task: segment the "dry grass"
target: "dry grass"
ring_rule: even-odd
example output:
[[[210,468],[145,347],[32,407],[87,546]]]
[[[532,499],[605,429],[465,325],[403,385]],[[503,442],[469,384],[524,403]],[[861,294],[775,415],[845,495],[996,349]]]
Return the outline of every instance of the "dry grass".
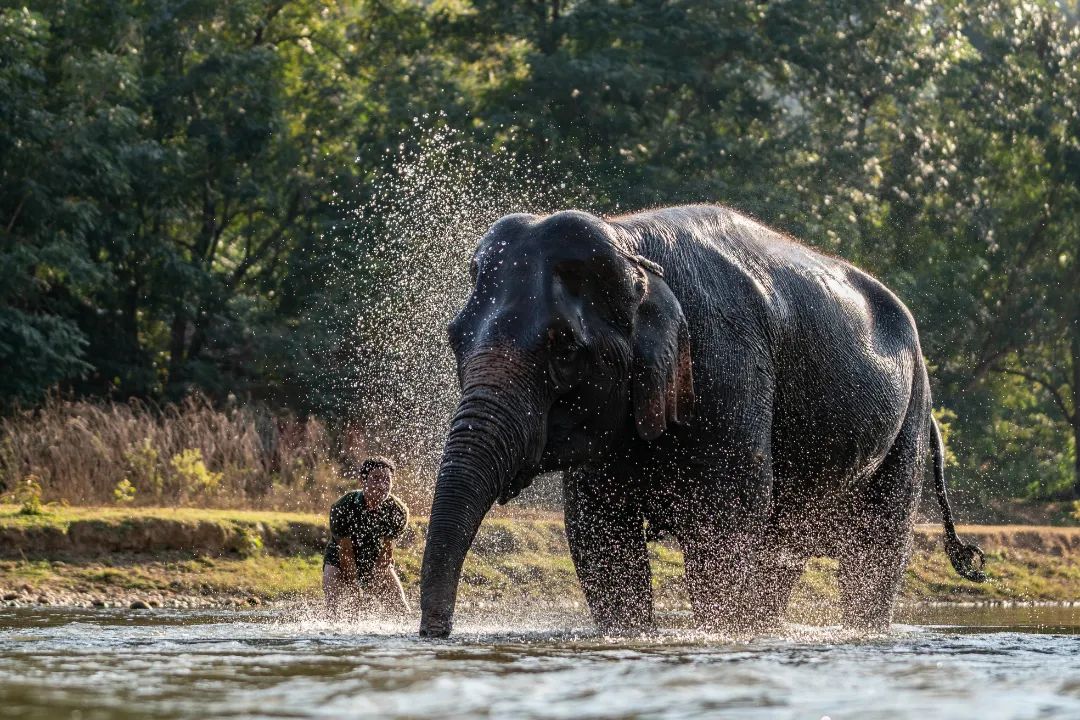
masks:
[[[86,505],[124,504],[323,511],[348,485],[338,474],[337,459],[345,437],[357,453],[365,449],[361,433],[335,433],[318,420],[273,415],[262,409],[244,406],[217,408],[197,397],[161,409],[137,402],[103,404],[51,398],[43,407],[0,418],[0,493],[13,491],[25,478],[36,475],[44,501]],[[399,470],[396,491],[415,507],[423,506],[431,492],[418,475],[405,466]],[[125,479],[135,491],[122,492]]]

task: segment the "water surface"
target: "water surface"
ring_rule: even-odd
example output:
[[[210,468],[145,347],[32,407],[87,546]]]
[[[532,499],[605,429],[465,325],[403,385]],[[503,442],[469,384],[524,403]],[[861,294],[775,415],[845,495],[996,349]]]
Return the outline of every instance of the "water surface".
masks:
[[[672,630],[636,640],[600,638],[579,619],[519,620],[488,626],[465,623],[452,641],[434,643],[417,640],[412,627],[330,624],[298,613],[287,619],[272,611],[240,613],[102,611],[0,608],[0,716],[30,718],[386,717],[391,718],[832,718],[1080,718],[1080,608],[930,608],[911,614],[888,635],[860,639],[838,629],[791,625],[780,635],[741,642]]]

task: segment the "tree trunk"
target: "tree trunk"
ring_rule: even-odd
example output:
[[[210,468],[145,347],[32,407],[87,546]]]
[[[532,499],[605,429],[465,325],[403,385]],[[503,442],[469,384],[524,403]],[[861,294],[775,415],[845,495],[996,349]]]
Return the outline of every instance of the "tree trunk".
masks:
[[[178,301],[175,305],[175,313],[171,324],[170,335],[170,355],[168,369],[167,387],[174,387],[181,381],[185,359],[185,346],[188,324],[182,301]]]

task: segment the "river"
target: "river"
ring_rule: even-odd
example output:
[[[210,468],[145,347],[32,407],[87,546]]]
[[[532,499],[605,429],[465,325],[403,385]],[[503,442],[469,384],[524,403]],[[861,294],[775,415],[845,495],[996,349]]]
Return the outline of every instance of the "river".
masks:
[[[1080,718],[1080,608],[952,608],[913,609],[886,635],[859,639],[839,629],[792,625],[779,634],[742,643],[673,629],[635,640],[598,637],[577,617],[524,618],[488,626],[464,621],[450,641],[428,642],[417,639],[412,627],[329,624],[299,610],[219,613],[152,611],[0,608],[0,716],[16,718],[283,718],[336,717],[435,718],[831,718]]]

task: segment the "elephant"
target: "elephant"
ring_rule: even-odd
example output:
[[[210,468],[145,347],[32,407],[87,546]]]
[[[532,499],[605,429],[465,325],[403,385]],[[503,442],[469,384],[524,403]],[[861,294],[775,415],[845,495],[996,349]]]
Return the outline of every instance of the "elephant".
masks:
[[[444,637],[450,634],[463,561],[483,518],[493,505],[515,498],[539,474],[562,471],[566,536],[579,581],[595,624],[606,633],[639,633],[655,626],[647,540],[668,535],[683,548],[687,589],[696,622],[705,629],[752,633],[777,625],[808,558],[835,556],[844,626],[868,630],[888,628],[908,558],[926,454],[931,454],[949,559],[961,577],[983,580],[984,554],[957,537],[946,492],[940,430],[932,416],[930,386],[915,321],[906,306],[882,283],[841,259],[826,255],[725,206],[695,205],[651,210],[606,219],[574,209],[548,215],[510,214],[494,223],[480,241],[470,264],[472,295],[446,328],[462,390],[439,465],[421,571],[421,637]]]

